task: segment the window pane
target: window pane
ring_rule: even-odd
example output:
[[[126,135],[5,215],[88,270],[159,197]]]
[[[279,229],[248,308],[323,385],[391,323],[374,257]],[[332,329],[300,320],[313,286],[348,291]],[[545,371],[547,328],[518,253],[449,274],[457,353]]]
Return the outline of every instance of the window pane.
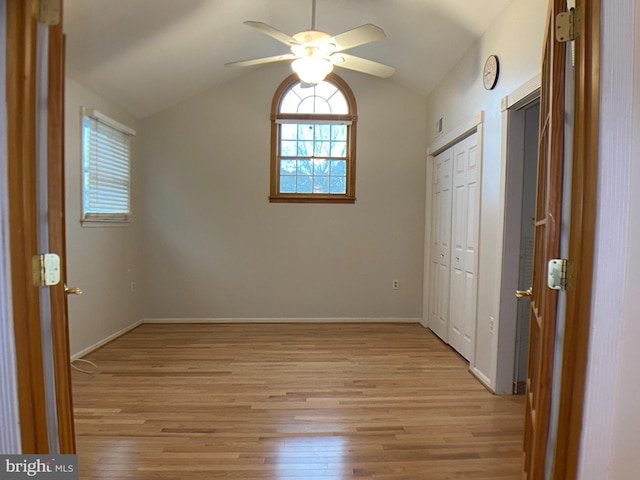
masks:
[[[298,139],[301,140],[313,140],[314,136],[314,125],[312,124],[299,124],[298,126],[297,124],[298,130]]]
[[[288,175],[281,175],[280,180],[280,193],[296,193],[296,177]]]
[[[281,124],[281,139],[288,140],[293,140],[297,139],[297,133],[298,129],[296,124]]]
[[[315,139],[318,140],[330,140],[331,136],[331,125],[320,124],[316,124],[315,127]]]
[[[313,173],[313,165],[312,160],[306,159],[301,159],[297,161],[298,163],[297,174],[300,175],[312,175]]]
[[[315,86],[315,95],[319,96],[323,98],[328,99],[335,95],[338,90],[334,85],[326,81],[322,81]]]
[[[318,159],[314,159],[313,161],[314,167],[314,175],[329,175],[329,161],[325,160]]]
[[[346,160],[332,160],[330,163],[330,174],[333,176],[346,176]]]
[[[295,174],[296,172],[296,160],[290,159],[283,159],[282,161],[281,159],[281,164],[280,173],[283,174]]]
[[[298,142],[298,146],[297,153],[298,156],[305,156],[310,157],[314,155],[314,142],[312,141],[307,141],[303,142]]]
[[[349,112],[348,105],[345,98],[339,91],[329,99],[329,104],[331,109],[331,113],[336,114],[348,114]]]
[[[334,157],[346,157],[346,142],[333,142],[331,148],[331,156]]]
[[[348,114],[349,112],[347,101],[342,92],[335,86],[328,82],[324,81],[312,87],[303,86],[298,82],[286,92],[280,104],[279,113],[317,113]]]
[[[330,156],[331,151],[330,148],[330,142],[326,141],[327,142],[317,141],[316,141],[314,145],[314,155],[317,156],[326,157]]]
[[[347,126],[345,125],[331,125],[331,139],[334,140],[339,140],[346,141]]]
[[[298,107],[298,113],[308,113],[323,114],[327,114],[331,113],[331,109],[328,102],[324,99],[320,97],[316,96],[308,96],[301,101]]]
[[[281,143],[281,156],[295,156],[298,154],[297,151],[297,143],[294,139],[293,141],[289,140],[283,140]]]
[[[315,176],[314,179],[314,190],[313,188],[314,193],[329,193],[329,178],[331,177],[325,176]]]
[[[297,193],[312,193],[312,177],[310,176],[298,176],[297,179]]]
[[[345,177],[333,177],[332,175],[330,182],[330,193],[335,194],[346,194],[346,184]]]
[[[298,98],[298,101],[306,95],[304,92],[308,89],[308,87],[299,82],[295,84],[294,84],[289,91],[291,93],[296,97]]]
[[[289,90],[281,102],[279,111],[282,113],[296,113],[300,99],[296,94],[295,87]]]

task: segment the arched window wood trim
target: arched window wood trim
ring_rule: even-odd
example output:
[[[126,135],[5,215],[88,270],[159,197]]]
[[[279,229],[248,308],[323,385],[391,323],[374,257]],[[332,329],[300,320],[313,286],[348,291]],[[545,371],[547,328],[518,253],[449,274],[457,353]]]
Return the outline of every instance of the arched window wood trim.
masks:
[[[356,199],[355,192],[356,166],[357,108],[355,97],[349,85],[340,77],[333,72],[324,80],[336,87],[342,93],[347,104],[348,114],[320,114],[280,113],[281,105],[283,100],[290,89],[300,82],[296,74],[289,75],[277,88],[272,101],[271,112],[271,139],[270,192],[269,201],[284,203],[354,203]],[[280,183],[281,179],[281,149],[280,126],[288,121],[301,123],[305,122],[320,124],[324,121],[328,123],[343,122],[347,125],[347,144],[345,189],[344,193],[312,193],[282,192]]]

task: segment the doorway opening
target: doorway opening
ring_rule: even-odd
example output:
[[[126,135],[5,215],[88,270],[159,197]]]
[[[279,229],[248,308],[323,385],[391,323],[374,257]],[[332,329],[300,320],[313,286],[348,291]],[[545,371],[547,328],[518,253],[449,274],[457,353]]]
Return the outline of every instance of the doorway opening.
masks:
[[[500,305],[500,317],[503,330],[506,334],[499,348],[500,361],[496,381],[496,393],[524,394],[526,386],[529,334],[529,324],[530,302],[529,297],[516,298],[516,290],[527,292],[532,286],[534,232],[535,219],[540,108],[540,89],[535,89],[506,110],[507,128],[507,146],[504,214],[504,242],[503,246]]]

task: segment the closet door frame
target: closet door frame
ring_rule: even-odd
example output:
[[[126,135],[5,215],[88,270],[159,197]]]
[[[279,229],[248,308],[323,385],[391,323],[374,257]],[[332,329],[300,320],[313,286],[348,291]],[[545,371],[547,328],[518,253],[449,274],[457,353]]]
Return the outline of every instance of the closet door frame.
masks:
[[[435,157],[471,135],[477,133],[478,168],[478,184],[476,197],[478,216],[475,221],[477,227],[476,234],[478,241],[478,250],[476,254],[475,267],[476,276],[475,293],[476,302],[474,311],[477,318],[477,296],[478,284],[477,280],[480,249],[479,241],[480,237],[480,218],[482,171],[484,111],[480,111],[474,117],[447,133],[439,136],[436,140],[427,150],[425,226],[424,281],[423,292],[424,299],[423,306],[423,326],[431,328],[430,316],[434,302],[438,300],[435,296],[435,289],[432,283],[434,277],[432,257],[438,253],[434,251],[433,238],[432,212],[433,204],[433,181]],[[471,365],[475,352],[475,331],[474,333],[473,346],[469,358]]]

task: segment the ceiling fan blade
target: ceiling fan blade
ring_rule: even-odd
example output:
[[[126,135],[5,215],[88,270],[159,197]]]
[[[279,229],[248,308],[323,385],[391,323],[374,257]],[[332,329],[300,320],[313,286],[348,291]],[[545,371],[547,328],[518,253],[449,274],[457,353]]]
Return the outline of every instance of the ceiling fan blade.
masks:
[[[384,78],[390,77],[395,72],[395,68],[390,66],[348,54],[341,53],[332,55],[331,58],[332,63],[336,66]]]
[[[285,54],[281,55],[252,59],[233,62],[225,63],[225,66],[234,67],[239,67],[250,66],[281,61],[290,60],[297,58],[292,54]]]
[[[329,41],[336,44],[336,52],[338,52],[378,40],[386,37],[385,32],[378,26],[371,24],[366,24],[335,36]]]
[[[293,39],[292,37],[288,35],[265,23],[256,21],[245,21],[244,24],[257,29],[269,36],[273,38],[286,45],[290,46],[297,43]]]

